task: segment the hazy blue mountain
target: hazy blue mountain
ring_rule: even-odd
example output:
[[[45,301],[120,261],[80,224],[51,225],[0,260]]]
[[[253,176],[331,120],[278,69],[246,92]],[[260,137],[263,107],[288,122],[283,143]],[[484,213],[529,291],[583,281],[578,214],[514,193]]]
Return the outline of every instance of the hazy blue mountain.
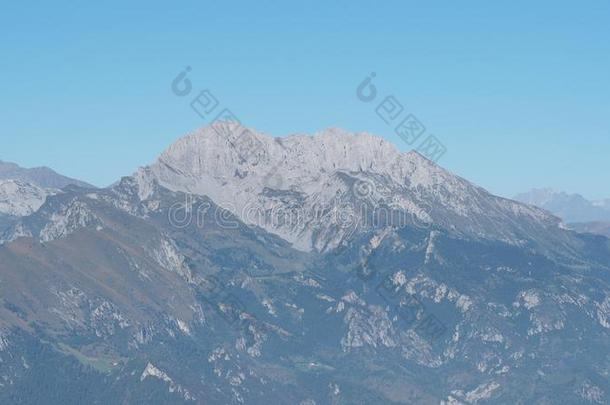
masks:
[[[565,223],[571,223],[601,221],[610,221],[610,200],[590,201],[579,194],[569,194],[565,192],[557,191],[550,189],[533,189],[528,192],[520,194],[514,197],[515,200],[540,207],[554,214],[563,219]]]
[[[610,238],[610,222],[594,221],[595,222],[575,223],[569,224],[570,228],[578,232],[590,233],[595,234],[602,235]]]
[[[60,189],[68,185],[77,185],[83,187],[94,187],[85,182],[67,177],[59,174],[47,167],[24,168],[14,163],[0,161],[0,180],[18,180],[22,182],[29,183],[43,188]]]
[[[608,238],[566,230],[557,218],[536,208],[494,196],[417,155],[396,153],[373,137],[343,133],[336,136],[275,140],[291,151],[277,156],[264,136],[251,132],[263,146],[246,155],[232,141],[224,145],[207,129],[169,148],[159,161],[107,189],[95,190],[72,186],[48,197],[38,210],[22,218],[1,235],[0,258],[0,403],[48,403],[363,404],[602,404],[610,402],[610,243]],[[264,215],[255,220],[238,206],[249,198]],[[325,165],[304,164],[297,156],[310,156],[325,154]],[[266,181],[270,163],[280,164],[281,181]],[[270,215],[279,212],[300,214],[301,222]],[[233,202],[218,184],[232,191],[246,186]],[[337,220],[337,210],[359,220]],[[347,149],[358,165],[340,156]]]

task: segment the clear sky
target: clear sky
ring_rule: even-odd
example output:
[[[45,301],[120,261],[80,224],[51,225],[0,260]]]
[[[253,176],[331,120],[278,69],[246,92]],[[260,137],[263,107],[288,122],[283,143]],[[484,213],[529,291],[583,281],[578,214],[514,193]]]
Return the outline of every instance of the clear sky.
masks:
[[[176,138],[209,122],[195,114],[189,105],[190,97],[178,97],[171,92],[171,81],[188,65],[194,94],[209,88],[223,107],[229,107],[244,124],[276,136],[299,132],[312,133],[333,125],[355,131],[369,131],[390,139],[402,150],[410,150],[375,113],[375,103],[365,103],[356,98],[356,87],[371,71],[380,96],[392,95],[446,145],[447,152],[438,163],[497,194],[509,196],[532,187],[550,186],[594,198],[610,197],[610,1],[580,2],[544,1],[478,2],[338,1],[278,2],[258,1],[230,2],[183,1],[175,2],[1,2],[0,18],[0,159],[28,166],[47,165],[64,174],[104,186],[150,162]]]

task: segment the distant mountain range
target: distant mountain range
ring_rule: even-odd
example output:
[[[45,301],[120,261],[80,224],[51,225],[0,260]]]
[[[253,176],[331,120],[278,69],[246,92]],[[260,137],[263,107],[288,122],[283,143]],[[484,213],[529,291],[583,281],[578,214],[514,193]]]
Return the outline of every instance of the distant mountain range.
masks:
[[[557,191],[550,189],[533,189],[526,193],[520,194],[514,197],[515,200],[540,207],[554,214],[563,219],[567,226],[579,232],[585,232],[603,235],[610,238],[610,199],[594,201],[589,201],[579,194],[569,194],[565,192]]]
[[[599,221],[610,221],[610,199],[595,201],[589,201],[579,194],[569,194],[565,192],[548,189],[533,189],[525,193],[519,194],[514,197],[515,200],[540,207],[560,217],[567,223],[573,223]]]
[[[85,182],[64,176],[57,173],[51,169],[46,167],[28,168],[24,168],[14,163],[0,161],[0,180],[17,180],[25,183],[29,183],[42,188],[53,189],[60,189],[70,185],[75,185],[83,187],[93,187],[93,186]]]
[[[221,123],[182,137],[161,154],[158,160],[102,190],[76,184],[47,194],[39,207],[39,189],[13,178],[5,188],[5,208],[14,218],[0,233],[0,403],[63,403],[348,404],[599,404],[610,403],[610,242],[606,237],[567,230],[561,219],[544,209],[496,196],[444,169],[415,152],[401,153],[385,140],[370,134],[331,129],[315,134],[275,138],[237,124]]]
[[[610,222],[592,221],[593,222],[580,223],[576,223],[570,224],[570,228],[578,232],[597,234],[605,236],[610,238]]]

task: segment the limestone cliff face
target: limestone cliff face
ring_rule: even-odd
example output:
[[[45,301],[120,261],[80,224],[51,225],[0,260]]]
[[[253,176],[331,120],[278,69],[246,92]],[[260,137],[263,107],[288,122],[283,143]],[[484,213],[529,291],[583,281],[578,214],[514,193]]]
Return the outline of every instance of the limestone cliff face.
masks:
[[[336,247],[356,229],[371,229],[380,225],[378,218],[380,210],[390,211],[404,223],[427,228],[432,224],[468,237],[494,239],[516,244],[526,243],[533,235],[555,240],[555,244],[563,245],[567,242],[555,239],[559,220],[544,210],[495,196],[446,170],[413,151],[401,153],[390,142],[366,133],[350,133],[334,128],[312,135],[293,135],[282,138],[275,138],[235,124],[225,123],[204,128],[178,140],[165,151],[154,164],[140,170],[135,176],[144,184],[154,180],[172,190],[208,196],[216,203],[228,209],[246,223],[259,226],[285,239],[301,250],[327,250]]]

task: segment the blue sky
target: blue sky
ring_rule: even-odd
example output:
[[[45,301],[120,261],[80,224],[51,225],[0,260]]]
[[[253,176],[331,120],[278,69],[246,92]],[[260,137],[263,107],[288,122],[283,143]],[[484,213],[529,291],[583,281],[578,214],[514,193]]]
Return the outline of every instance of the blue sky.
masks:
[[[146,2],[93,2],[4,3],[0,8],[0,159],[28,166],[47,165],[62,173],[104,186],[148,163],[177,137],[208,123],[190,110],[188,97],[180,98],[171,93],[171,82],[182,69],[191,65],[190,79],[195,91],[210,89],[224,107],[230,108],[244,124],[274,135],[316,131],[332,126],[372,132],[392,140],[401,150],[410,150],[375,113],[375,105],[360,102],[354,90],[371,71],[380,96],[392,95],[448,147],[439,164],[497,194],[509,196],[532,187],[550,186],[594,198],[610,197],[610,76],[610,3],[606,1],[572,2],[389,2],[342,1],[328,2],[184,2]]]

